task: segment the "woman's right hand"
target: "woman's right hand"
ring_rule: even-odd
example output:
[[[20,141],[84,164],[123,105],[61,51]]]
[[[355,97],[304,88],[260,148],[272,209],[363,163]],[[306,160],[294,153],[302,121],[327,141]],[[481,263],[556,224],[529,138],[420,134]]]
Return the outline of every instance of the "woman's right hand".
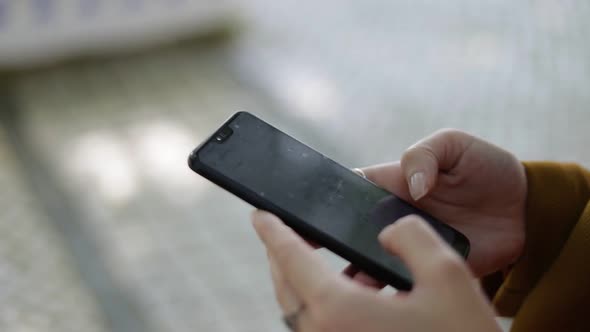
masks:
[[[399,162],[369,167],[362,170],[369,180],[399,196],[460,231],[468,237],[471,243],[471,250],[467,261],[473,273],[478,278],[507,267],[521,256],[525,238],[525,207],[527,192],[526,174],[523,165],[510,153],[481,139],[457,130],[442,130],[420,141],[408,149]],[[364,274],[355,277],[365,283],[373,283]]]

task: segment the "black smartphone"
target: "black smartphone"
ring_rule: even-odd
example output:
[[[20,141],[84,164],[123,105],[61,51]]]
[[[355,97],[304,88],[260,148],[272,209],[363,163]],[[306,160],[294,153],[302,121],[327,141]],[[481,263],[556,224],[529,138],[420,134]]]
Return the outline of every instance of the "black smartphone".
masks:
[[[469,241],[463,234],[413,206],[253,115],[246,112],[237,112],[190,154],[189,165],[191,169],[257,208],[274,213],[299,234],[339,255],[360,269],[377,279],[401,290],[409,290],[412,286],[412,276],[400,259],[387,253],[376,239],[383,228],[404,216],[411,214],[421,215],[462,257],[468,257]]]

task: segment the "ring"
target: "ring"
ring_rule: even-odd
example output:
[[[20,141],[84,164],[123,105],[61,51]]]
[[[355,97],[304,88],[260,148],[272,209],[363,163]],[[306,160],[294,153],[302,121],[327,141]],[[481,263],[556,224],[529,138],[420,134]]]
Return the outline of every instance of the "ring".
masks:
[[[353,168],[353,171],[356,173],[360,176],[366,179],[367,178],[366,175],[362,169],[358,168]]]
[[[304,310],[304,306],[300,306],[296,311],[290,314],[286,315],[283,316],[283,321],[290,331],[295,332],[297,331],[297,329],[299,317],[303,311]]]

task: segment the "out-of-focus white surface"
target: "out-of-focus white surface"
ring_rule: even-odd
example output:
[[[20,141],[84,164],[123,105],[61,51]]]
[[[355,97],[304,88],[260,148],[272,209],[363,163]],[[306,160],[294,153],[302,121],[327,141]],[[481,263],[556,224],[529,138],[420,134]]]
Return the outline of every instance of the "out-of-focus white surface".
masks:
[[[250,0],[249,15],[257,24],[244,43],[248,56],[239,55],[248,77],[256,77],[260,86],[273,91],[282,111],[304,120],[328,137],[336,137],[339,146],[348,154],[343,161],[355,166],[398,158],[408,145],[440,128],[453,127],[468,131],[512,151],[521,159],[549,159],[580,162],[590,166],[590,154],[579,146],[585,141],[590,115],[590,95],[588,87],[590,68],[590,27],[587,18],[590,7],[589,1],[519,1],[497,0],[492,1],[366,0],[280,1]]]
[[[227,19],[234,14],[230,0],[200,0],[196,1],[184,0],[25,0],[0,0],[0,67],[22,67],[72,56],[120,51],[149,46],[172,39],[186,37],[199,32],[214,28],[219,22]]]

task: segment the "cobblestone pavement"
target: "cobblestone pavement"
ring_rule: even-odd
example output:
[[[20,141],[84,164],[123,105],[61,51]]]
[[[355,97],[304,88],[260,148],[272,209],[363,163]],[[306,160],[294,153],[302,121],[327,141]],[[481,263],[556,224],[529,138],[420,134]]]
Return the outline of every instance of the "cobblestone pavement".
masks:
[[[277,331],[282,328],[274,301],[264,253],[246,219],[251,208],[192,173],[185,165],[188,152],[236,109],[250,110],[350,167],[395,159],[415,140],[441,127],[458,127],[484,137],[515,152],[520,158],[576,161],[590,167],[590,154],[585,143],[590,141],[589,83],[590,73],[589,23],[590,5],[583,1],[345,1],[330,0],[319,2],[287,0],[279,2],[243,1],[244,30],[234,41],[209,49],[187,45],[135,56],[73,64],[20,75],[12,88],[19,116],[2,118],[0,141],[0,331]],[[336,268],[343,263],[324,252]]]

